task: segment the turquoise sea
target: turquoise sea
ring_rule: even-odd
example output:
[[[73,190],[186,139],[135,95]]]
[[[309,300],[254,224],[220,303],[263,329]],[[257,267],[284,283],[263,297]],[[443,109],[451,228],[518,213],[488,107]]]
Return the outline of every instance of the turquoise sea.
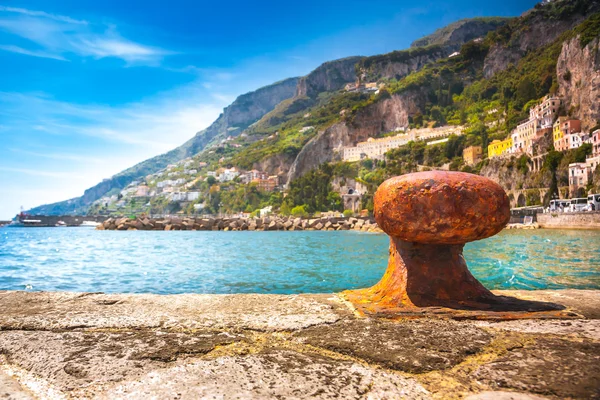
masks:
[[[97,231],[87,228],[0,228],[0,290],[121,292],[126,293],[300,293],[331,292],[369,286],[377,282],[386,268],[388,248],[388,236],[349,231],[341,232],[189,232]],[[600,289],[600,231],[509,230],[488,239],[468,244],[465,251],[465,258],[475,276],[491,289],[554,289],[561,288]]]

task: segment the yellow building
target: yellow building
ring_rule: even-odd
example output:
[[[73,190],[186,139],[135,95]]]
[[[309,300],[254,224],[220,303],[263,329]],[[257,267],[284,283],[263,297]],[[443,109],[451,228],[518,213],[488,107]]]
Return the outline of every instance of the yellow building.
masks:
[[[564,137],[564,133],[561,128],[562,123],[567,120],[567,117],[562,116],[557,118],[553,125],[553,140],[555,144],[557,142]]]
[[[512,137],[508,137],[508,138],[502,141],[498,140],[494,140],[493,142],[489,144],[488,149],[488,158],[492,158],[495,157],[500,156],[505,153],[510,151],[513,145]]]
[[[465,148],[463,151],[463,158],[466,164],[468,165],[472,165],[476,164],[481,160],[482,156],[482,147],[480,146],[472,146]]]

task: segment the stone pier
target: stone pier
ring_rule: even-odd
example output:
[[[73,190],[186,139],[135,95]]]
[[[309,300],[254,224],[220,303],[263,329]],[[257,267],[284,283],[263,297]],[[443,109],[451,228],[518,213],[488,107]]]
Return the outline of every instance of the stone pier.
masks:
[[[336,294],[304,295],[127,295],[84,293],[0,292],[0,399],[164,399],[232,398],[455,399],[536,399],[597,398],[600,394],[600,291],[564,290],[560,291],[506,291],[493,294],[560,304],[577,318],[549,320],[526,319],[496,322],[445,318],[431,314],[425,318],[392,320],[375,316],[361,316],[352,305]]]

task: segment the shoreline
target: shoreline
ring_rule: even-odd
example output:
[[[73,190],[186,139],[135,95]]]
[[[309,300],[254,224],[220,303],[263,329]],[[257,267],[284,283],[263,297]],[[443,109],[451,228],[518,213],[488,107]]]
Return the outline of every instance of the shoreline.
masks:
[[[493,291],[495,294],[563,304],[574,316],[566,319],[527,319],[507,321],[455,320],[439,316],[436,308],[419,317],[394,319],[361,315],[339,294],[265,295],[162,295],[0,291],[0,394],[9,398],[90,399],[167,397],[192,398],[210,397],[275,398],[330,398],[337,395],[346,398],[465,398],[482,400],[493,398],[588,398],[597,396],[600,379],[600,290]]]
[[[369,217],[332,217],[310,218],[290,217],[270,216],[272,217],[255,218],[233,217],[213,218],[175,217],[157,219],[144,217],[128,218],[109,218],[95,229],[100,230],[148,230],[169,231],[174,230],[207,231],[328,231],[351,230],[376,233],[383,233],[373,218]]]

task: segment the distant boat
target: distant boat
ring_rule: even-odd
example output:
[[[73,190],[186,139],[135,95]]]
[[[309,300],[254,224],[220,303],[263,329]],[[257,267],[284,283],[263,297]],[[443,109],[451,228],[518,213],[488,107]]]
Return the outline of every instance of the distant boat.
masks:
[[[63,221],[58,221],[55,226],[58,227],[67,227],[67,224]]]
[[[91,227],[96,228],[100,223],[93,221],[83,221],[80,226],[81,227]]]

